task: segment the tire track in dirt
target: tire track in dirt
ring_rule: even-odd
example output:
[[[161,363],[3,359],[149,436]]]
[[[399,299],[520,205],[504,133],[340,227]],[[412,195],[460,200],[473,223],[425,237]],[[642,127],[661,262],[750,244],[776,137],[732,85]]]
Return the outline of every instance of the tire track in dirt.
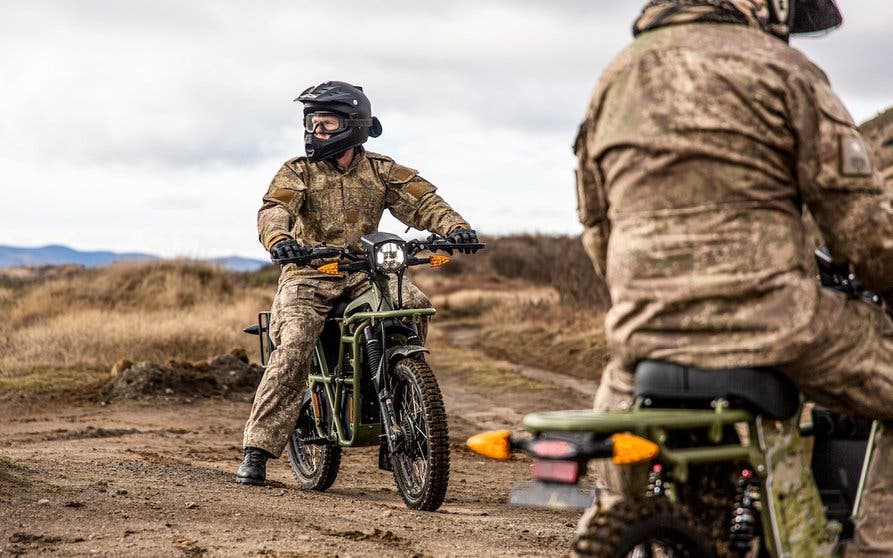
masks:
[[[326,494],[300,490],[284,458],[269,462],[268,487],[237,486],[232,480],[240,457],[241,429],[250,406],[248,402],[216,400],[150,405],[123,402],[106,406],[44,407],[27,411],[0,407],[0,419],[16,417],[15,427],[0,430],[0,534],[0,555],[33,556],[377,556],[537,556],[566,554],[579,512],[511,508],[504,503],[513,483],[529,478],[529,460],[520,459],[502,463],[487,461],[465,449],[464,438],[484,428],[506,427],[518,431],[522,416],[530,411],[589,406],[592,395],[548,371],[533,372],[450,341],[445,324],[436,323],[431,336],[431,363],[441,385],[450,420],[451,476],[445,503],[437,513],[417,512],[404,507],[391,474],[377,469],[376,448],[346,449],[336,484]]]
[[[430,341],[435,348],[429,357],[443,390],[444,400],[452,424],[457,416],[480,430],[502,429],[520,430],[523,417],[528,412],[590,407],[598,383],[559,373],[495,358],[474,346],[474,340],[482,326],[465,321],[457,323],[445,322],[432,329]],[[515,388],[506,388],[504,384],[480,385],[475,382],[475,375],[480,367],[502,371],[507,377],[513,375],[528,381],[514,382]],[[468,372],[462,369],[472,362],[479,366]]]

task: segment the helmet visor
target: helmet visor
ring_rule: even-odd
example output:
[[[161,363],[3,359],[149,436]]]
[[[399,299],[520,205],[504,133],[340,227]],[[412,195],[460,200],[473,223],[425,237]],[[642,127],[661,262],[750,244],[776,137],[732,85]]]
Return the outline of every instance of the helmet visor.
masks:
[[[372,125],[372,119],[352,119],[346,118],[336,113],[328,112],[312,112],[305,115],[304,120],[304,128],[307,133],[332,134],[344,131],[352,127],[368,127]]]
[[[791,34],[801,34],[816,33],[833,29],[841,25],[843,21],[842,15],[834,0],[796,0],[794,6],[794,20],[791,26]]]

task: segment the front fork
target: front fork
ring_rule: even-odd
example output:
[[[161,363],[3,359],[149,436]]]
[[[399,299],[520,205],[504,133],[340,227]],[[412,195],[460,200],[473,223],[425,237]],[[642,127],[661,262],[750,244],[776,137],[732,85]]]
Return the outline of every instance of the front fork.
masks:
[[[390,391],[390,387],[385,376],[385,371],[387,360],[384,354],[384,340],[378,336],[371,326],[367,325],[364,331],[364,335],[366,340],[367,362],[370,370],[374,371],[372,376],[374,389],[378,396],[382,415],[381,420],[384,432],[384,436],[389,453],[395,452],[403,438],[403,432],[397,423],[396,414],[393,403],[393,395]],[[385,331],[382,327],[382,337]]]

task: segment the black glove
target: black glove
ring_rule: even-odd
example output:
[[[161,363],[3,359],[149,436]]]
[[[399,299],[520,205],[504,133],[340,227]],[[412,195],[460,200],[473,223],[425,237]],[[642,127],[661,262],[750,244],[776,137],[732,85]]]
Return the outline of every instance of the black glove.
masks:
[[[292,259],[310,255],[313,249],[300,245],[296,240],[289,238],[276,242],[271,248],[270,253],[273,260]]]
[[[466,229],[462,227],[458,227],[449,233],[446,237],[451,243],[458,244],[477,244],[479,241],[475,231],[470,229]],[[476,252],[479,248],[464,248],[458,247],[456,248],[459,252],[468,254]]]

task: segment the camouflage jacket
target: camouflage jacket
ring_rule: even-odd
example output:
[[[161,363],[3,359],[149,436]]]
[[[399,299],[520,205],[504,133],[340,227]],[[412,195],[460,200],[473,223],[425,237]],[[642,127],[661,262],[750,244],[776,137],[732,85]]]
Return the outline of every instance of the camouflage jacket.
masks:
[[[660,14],[661,24],[637,23],[638,38],[615,58],[601,77],[577,139],[579,217],[584,226],[584,245],[608,284],[612,301],[605,325],[610,348],[627,359],[657,358],[706,367],[759,366],[791,361],[814,340],[815,310],[819,294],[801,216],[805,202],[834,255],[851,261],[865,285],[888,296],[893,292],[893,198],[875,169],[862,136],[822,71],[797,50],[767,32],[754,17],[740,23],[714,23],[684,17],[674,22]]]
[[[356,243],[362,235],[376,231],[383,212],[386,208],[402,222],[415,228],[445,234],[457,226],[471,226],[435,192],[435,187],[412,169],[399,165],[388,157],[359,149],[350,167],[342,171],[329,161],[311,162],[304,157],[297,157],[286,162],[275,175],[263,200],[257,219],[260,243],[268,250],[279,240],[292,237],[306,245],[346,245]],[[287,265],[283,275],[319,275],[314,270]]]

